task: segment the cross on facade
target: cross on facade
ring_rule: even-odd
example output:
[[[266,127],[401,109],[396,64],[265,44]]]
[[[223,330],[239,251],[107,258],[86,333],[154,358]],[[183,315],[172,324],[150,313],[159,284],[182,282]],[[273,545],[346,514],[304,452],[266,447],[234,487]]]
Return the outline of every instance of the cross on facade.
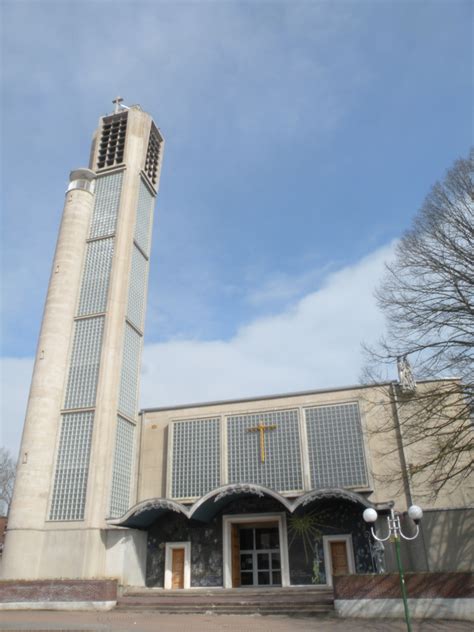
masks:
[[[259,432],[260,436],[260,448],[261,462],[264,463],[265,461],[265,432],[276,429],[278,427],[274,424],[268,424],[266,425],[261,422],[256,426],[247,429],[248,432]]]
[[[115,113],[117,113],[120,111],[121,103],[122,103],[124,99],[122,97],[118,96],[111,102],[114,104],[115,104]]]

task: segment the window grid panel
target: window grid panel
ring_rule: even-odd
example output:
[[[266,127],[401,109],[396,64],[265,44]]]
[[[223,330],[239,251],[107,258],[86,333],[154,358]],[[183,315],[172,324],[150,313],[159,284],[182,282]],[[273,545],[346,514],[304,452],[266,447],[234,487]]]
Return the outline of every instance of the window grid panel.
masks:
[[[76,321],[74,334],[73,347],[71,356],[64,408],[68,409],[90,407],[95,405],[96,392],[99,369],[104,317],[94,317]]]
[[[135,425],[119,416],[118,415],[117,424],[111,495],[110,511],[111,517],[119,517],[123,515],[129,507],[130,494],[133,460],[134,435]]]
[[[367,487],[368,481],[363,439],[359,408],[357,403],[316,407],[305,410],[307,431],[309,459],[312,487],[316,488],[339,487]]]
[[[119,410],[130,417],[135,418],[137,411],[139,364],[142,340],[142,336],[135,331],[132,326],[127,323],[125,324],[124,345],[122,363],[120,391],[119,394]]]
[[[97,178],[95,188],[95,201],[89,238],[93,238],[110,235],[115,232],[116,221],[119,207],[123,176],[123,172],[120,172]]]
[[[297,410],[284,410],[280,411],[256,413],[227,417],[228,452],[228,469],[229,483],[252,483],[265,486],[279,492],[302,490],[303,486],[301,459],[300,437]],[[264,432],[265,462],[261,461],[260,442],[260,433],[248,430],[259,425],[276,425],[275,429]]]
[[[84,520],[89,463],[91,447],[93,423],[93,412],[66,413],[62,418],[59,446],[54,479],[53,492],[50,514],[50,520]]]
[[[114,246],[114,238],[107,238],[88,243],[82,281],[78,311],[78,315],[84,315],[105,312],[106,308],[107,298]]]
[[[209,419],[188,420],[173,423],[172,493],[172,498],[192,498],[200,496],[220,486],[220,457],[221,453],[220,444],[220,418],[207,418]]]
[[[148,262],[138,248],[134,245],[132,256],[131,272],[130,277],[127,311],[127,317],[138,329],[143,330],[144,313],[145,313],[146,284],[148,272]]]
[[[134,239],[139,246],[148,257],[149,254],[150,234],[152,214],[154,202],[154,197],[149,191],[147,187],[141,179],[140,184],[137,209]]]

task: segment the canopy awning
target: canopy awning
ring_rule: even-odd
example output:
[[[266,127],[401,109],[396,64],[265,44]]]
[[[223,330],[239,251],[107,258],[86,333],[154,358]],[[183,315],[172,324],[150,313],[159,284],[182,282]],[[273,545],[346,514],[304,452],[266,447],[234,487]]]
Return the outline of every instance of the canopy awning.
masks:
[[[312,490],[301,496],[292,500],[264,486],[253,484],[229,484],[215,489],[199,499],[193,505],[186,505],[167,498],[154,498],[139,502],[131,508],[121,517],[107,520],[109,525],[114,526],[141,529],[147,529],[155,522],[170,512],[180,513],[189,519],[208,522],[228,504],[238,497],[249,496],[270,497],[277,501],[290,513],[322,500],[331,499],[354,503],[364,508],[372,507],[382,511],[390,508],[391,503],[374,504],[362,495],[352,491],[337,488],[319,489]]]

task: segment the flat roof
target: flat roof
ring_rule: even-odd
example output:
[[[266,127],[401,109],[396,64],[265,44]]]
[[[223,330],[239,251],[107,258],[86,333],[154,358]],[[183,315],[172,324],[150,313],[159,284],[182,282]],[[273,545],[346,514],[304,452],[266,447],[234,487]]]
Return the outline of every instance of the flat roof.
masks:
[[[149,408],[144,408],[139,411],[139,414],[182,409],[234,404],[239,403],[251,402],[300,396],[315,395],[323,393],[344,391],[349,390],[356,390],[384,386],[388,386],[392,384],[399,384],[395,379],[391,381],[381,382],[370,384],[362,384],[312,390],[260,396],[245,397],[234,399],[209,401],[159,407]],[[455,377],[448,377],[434,379],[418,380],[417,383],[421,384],[434,382],[459,380],[461,378]]]

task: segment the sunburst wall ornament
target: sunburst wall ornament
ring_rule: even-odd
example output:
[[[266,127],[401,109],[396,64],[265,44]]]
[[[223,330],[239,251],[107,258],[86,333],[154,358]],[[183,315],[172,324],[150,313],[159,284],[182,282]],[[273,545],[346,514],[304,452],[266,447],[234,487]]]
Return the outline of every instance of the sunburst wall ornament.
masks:
[[[319,519],[329,517],[326,512],[318,512],[314,511],[303,515],[293,514],[288,518],[289,548],[297,538],[301,538],[304,550],[306,562],[308,562],[308,553],[311,553],[312,558],[317,543],[316,541],[322,537],[322,530],[328,530],[337,531],[337,529],[331,525],[320,522]]]
[[[301,515],[294,514],[290,516],[288,522],[290,539],[289,544],[290,548],[296,538],[301,538],[303,545],[306,561],[308,561],[308,550],[312,554],[314,550],[315,541],[321,534],[315,513],[314,512]]]

